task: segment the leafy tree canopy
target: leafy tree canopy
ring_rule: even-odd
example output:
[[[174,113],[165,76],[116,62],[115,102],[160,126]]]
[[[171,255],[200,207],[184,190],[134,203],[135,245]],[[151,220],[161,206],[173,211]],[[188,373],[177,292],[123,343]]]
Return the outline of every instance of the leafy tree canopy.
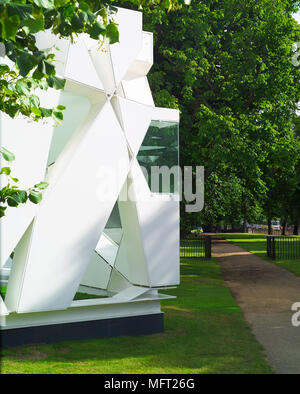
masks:
[[[300,27],[292,16],[299,6],[299,1],[287,0],[192,0],[191,4],[175,13],[165,14],[155,9],[145,11],[148,29],[155,32],[155,65],[149,78],[157,105],[181,108],[181,165],[205,165],[205,208],[198,218],[198,226],[202,221],[215,224],[222,220],[230,220],[234,211],[236,220],[250,220],[263,209],[266,215],[279,216],[282,208],[295,185],[295,169],[299,159],[299,137],[295,135],[294,125],[297,118],[296,113],[300,99],[300,69],[292,64],[292,45],[300,39]],[[266,212],[269,206],[273,212]]]

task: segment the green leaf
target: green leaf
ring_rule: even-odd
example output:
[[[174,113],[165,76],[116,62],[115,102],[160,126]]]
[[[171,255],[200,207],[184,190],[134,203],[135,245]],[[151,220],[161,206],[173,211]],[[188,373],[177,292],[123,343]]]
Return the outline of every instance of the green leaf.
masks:
[[[28,199],[27,192],[23,190],[15,190],[17,191],[12,191],[14,192],[10,194],[7,199],[7,203],[9,206],[16,207],[21,203],[25,203],[27,200]]]
[[[52,116],[52,111],[53,113],[52,109],[51,109],[40,107],[40,110],[43,117],[48,117]]]
[[[21,22],[23,29],[26,33],[26,34],[30,34],[36,33],[39,31],[44,30],[44,18],[43,14],[38,14],[36,15],[31,15],[27,18]]]
[[[24,5],[10,2],[7,6],[7,12],[9,17],[13,16],[14,15],[18,15],[21,19],[22,20],[26,19],[31,16],[33,9],[32,5]]]
[[[10,175],[11,171],[11,168],[7,167],[3,167],[0,172],[0,174],[3,174]]]
[[[26,54],[22,54],[22,55],[17,57],[16,60],[18,67],[22,76],[26,76],[32,69],[36,64],[36,60],[35,57],[30,54],[24,55]]]
[[[39,97],[35,95],[31,95],[29,101],[30,99],[30,103],[32,107],[39,107],[40,103],[40,101]]]
[[[19,200],[17,195],[13,194],[13,195],[7,197],[7,204],[12,207],[17,207],[19,204]]]
[[[54,0],[33,0],[34,4],[35,4],[39,7],[44,8],[48,10],[53,9],[55,8],[55,4]]]
[[[59,122],[63,120],[63,116],[62,112],[57,111],[53,111],[52,116],[55,121],[59,123]]]
[[[65,85],[66,81],[67,80],[54,76],[49,76],[47,80],[50,87],[58,90],[63,89]]]
[[[11,161],[15,160],[15,155],[11,152],[6,149],[7,148],[2,147],[0,151],[0,154],[1,152],[3,158],[7,161]]]
[[[106,35],[109,40],[109,43],[112,44],[119,42],[119,32],[117,26],[113,21],[106,26]]]
[[[40,183],[35,185],[35,187],[42,190],[46,189],[49,185],[47,182],[40,182]]]
[[[11,177],[11,179],[16,183],[20,181],[18,180],[20,179],[16,178]]]
[[[39,191],[32,189],[29,192],[29,199],[32,203],[37,204],[42,200],[42,193]]]
[[[65,6],[66,4],[70,2],[70,0],[54,0],[55,7],[57,8]]]
[[[0,218],[4,216],[5,216],[5,210],[8,208],[6,207],[0,206]]]
[[[98,21],[93,24],[90,34],[91,38],[95,39],[99,39],[99,35],[104,35],[106,30],[105,26],[101,23]]]
[[[6,65],[0,65],[0,74],[5,74],[9,72],[10,72],[10,68]]]
[[[72,19],[71,22],[71,24],[74,30],[77,31],[83,28],[84,26],[83,22],[82,21],[79,16],[75,14]]]
[[[45,60],[41,60],[38,65],[38,69],[40,72],[41,73],[48,75],[54,75],[55,73],[55,66],[47,61]]]
[[[15,37],[20,25],[20,18],[18,15],[14,15],[10,17],[1,17],[0,22],[2,27],[2,31],[1,34],[3,39],[10,39],[15,40]]]
[[[34,114],[35,115],[39,117],[41,116],[41,112],[39,108],[35,107],[32,107],[31,110]]]
[[[40,71],[38,67],[37,67],[33,73],[32,76],[32,78],[40,80],[40,79],[44,77],[44,73]]]
[[[66,109],[66,107],[62,105],[58,105],[57,108],[57,110],[61,111]]]
[[[16,192],[18,195],[18,199],[20,203],[26,203],[26,202],[28,198],[27,192],[23,190],[19,190]]]
[[[27,83],[26,83],[21,80],[19,80],[16,85],[16,91],[21,94],[27,95],[30,91],[29,87],[28,87]]]

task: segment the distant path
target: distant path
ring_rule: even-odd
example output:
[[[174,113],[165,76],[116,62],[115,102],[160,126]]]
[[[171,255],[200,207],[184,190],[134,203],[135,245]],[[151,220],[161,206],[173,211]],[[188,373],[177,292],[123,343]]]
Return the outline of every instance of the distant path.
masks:
[[[245,318],[250,325],[257,339],[265,349],[269,363],[277,373],[300,374],[300,327],[293,327],[291,323],[292,312],[291,307],[293,303],[300,302],[300,278],[288,271],[262,259],[229,242],[214,237],[212,247],[213,256],[217,258],[221,265],[224,279],[226,283],[244,314]]]

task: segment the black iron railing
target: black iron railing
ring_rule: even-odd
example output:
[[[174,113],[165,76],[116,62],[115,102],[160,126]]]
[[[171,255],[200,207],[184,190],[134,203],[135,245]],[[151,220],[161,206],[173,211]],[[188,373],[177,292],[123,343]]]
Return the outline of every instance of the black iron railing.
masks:
[[[197,258],[211,258],[211,237],[209,236],[203,236],[196,239],[190,240],[181,240],[180,245],[180,257]]]
[[[274,260],[287,260],[300,259],[300,237],[286,236],[267,236],[267,256]]]

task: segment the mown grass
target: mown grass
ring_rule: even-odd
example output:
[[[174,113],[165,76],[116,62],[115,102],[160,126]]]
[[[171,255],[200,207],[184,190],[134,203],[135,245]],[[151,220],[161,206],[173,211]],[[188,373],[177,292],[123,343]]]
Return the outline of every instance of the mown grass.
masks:
[[[197,373],[231,373],[235,374],[252,373],[272,373],[271,368],[266,361],[261,345],[257,342],[243,318],[242,313],[222,280],[220,266],[213,260],[183,259],[181,265],[181,285],[177,288],[166,292],[179,298],[164,301],[162,309],[165,313],[165,333],[146,336],[126,337],[69,342],[47,345],[24,346],[4,349],[2,353],[1,374],[70,373],[81,374],[98,373],[102,374],[113,373],[176,373],[180,374]]]
[[[292,259],[282,260],[273,260],[269,258],[266,253],[266,235],[251,234],[239,233],[229,234],[225,234],[221,233],[223,234],[218,234],[227,240],[232,242],[238,246],[268,261],[272,262],[281,267],[291,271],[296,274],[300,275],[300,260],[298,259],[290,260]]]

